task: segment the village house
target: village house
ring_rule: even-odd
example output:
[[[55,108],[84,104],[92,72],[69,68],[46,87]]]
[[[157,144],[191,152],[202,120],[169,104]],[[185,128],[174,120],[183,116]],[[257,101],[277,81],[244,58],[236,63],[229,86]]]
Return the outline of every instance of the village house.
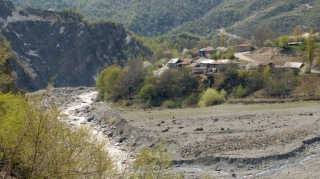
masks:
[[[240,64],[236,63],[229,59],[223,59],[219,60],[216,60],[210,64],[210,68],[211,67],[213,72],[222,72],[226,70],[228,66],[228,65],[233,64],[235,64],[239,65]],[[240,68],[240,66],[237,67]]]
[[[301,70],[305,65],[303,63],[297,62],[286,62],[283,67],[283,68],[288,69],[294,70],[292,71],[297,74],[297,73],[301,72]]]
[[[177,65],[180,67],[190,66],[194,61],[193,59],[185,59],[180,63]]]
[[[218,52],[217,51],[217,50],[210,46],[208,46],[208,47],[200,49],[199,52],[199,56],[202,57],[206,57],[206,55],[210,55],[210,54]]]
[[[179,58],[174,58],[170,59],[168,63],[167,63],[170,69],[171,68],[177,68],[178,64],[182,62]]]
[[[255,48],[248,44],[240,44],[242,45],[237,45],[237,51],[240,52],[249,52],[254,50]]]
[[[215,60],[210,59],[206,59],[200,62],[200,67],[205,67],[209,68],[214,61]]]

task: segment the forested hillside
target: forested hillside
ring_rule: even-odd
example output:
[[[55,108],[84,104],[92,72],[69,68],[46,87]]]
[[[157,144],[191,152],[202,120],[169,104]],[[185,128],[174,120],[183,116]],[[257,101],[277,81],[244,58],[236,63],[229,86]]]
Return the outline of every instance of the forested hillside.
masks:
[[[152,36],[167,33],[172,29],[184,23],[200,18],[213,8],[222,3],[224,0],[196,0],[198,1],[188,0],[180,1],[162,0],[161,2],[153,0],[99,0],[58,0],[54,1],[44,0],[13,0],[19,5],[27,6],[35,8],[46,9],[46,10],[51,9],[58,10],[64,7],[69,7],[80,10],[83,13],[90,19],[112,19],[121,22],[131,30],[140,35],[147,36]]]
[[[295,26],[299,24],[303,26],[303,30],[307,31],[311,28],[318,30],[320,22],[314,19],[319,19],[320,15],[318,12],[320,8],[320,0],[286,0],[282,1],[272,0],[228,0],[219,6],[214,8],[210,11],[202,18],[179,27],[175,31],[179,32],[182,30],[188,31],[200,35],[207,36],[212,33],[212,30],[217,29],[224,28],[229,32],[248,38],[250,38],[255,30],[268,27],[274,31],[288,34],[292,33]]]
[[[210,38],[212,34],[217,34],[217,29],[224,28],[238,35],[246,37],[250,37],[252,32],[257,29],[263,27],[269,27],[273,30],[283,33],[291,32],[294,27],[299,24],[307,30],[311,28],[318,30],[320,21],[315,20],[320,18],[320,13],[317,13],[320,8],[320,0],[286,0],[282,1],[272,0],[197,0],[198,1],[186,0],[171,1],[167,0],[160,1],[138,0],[75,0],[58,0],[54,1],[44,0],[13,0],[19,5],[27,6],[37,8],[59,10],[66,7],[70,7],[79,10],[83,13],[90,19],[112,19],[124,24],[128,28],[137,34],[144,36],[154,36],[169,33],[179,33],[182,31],[186,31]]]

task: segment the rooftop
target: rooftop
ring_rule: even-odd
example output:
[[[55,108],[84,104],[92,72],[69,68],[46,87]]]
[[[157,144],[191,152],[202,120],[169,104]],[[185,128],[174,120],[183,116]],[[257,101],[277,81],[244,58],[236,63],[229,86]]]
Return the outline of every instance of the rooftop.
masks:
[[[251,45],[247,44],[242,44],[238,45],[238,47],[253,47]]]
[[[299,62],[286,62],[283,67],[288,68],[300,68],[304,66],[304,64]]]
[[[178,58],[173,58],[169,60],[168,63],[175,64],[179,62],[181,60]]]

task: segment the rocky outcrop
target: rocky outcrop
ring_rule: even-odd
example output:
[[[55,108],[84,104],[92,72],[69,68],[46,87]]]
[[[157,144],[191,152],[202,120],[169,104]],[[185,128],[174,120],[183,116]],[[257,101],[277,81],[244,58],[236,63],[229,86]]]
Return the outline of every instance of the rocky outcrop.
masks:
[[[133,58],[139,54],[143,56],[148,56],[152,53],[129,35],[122,25],[112,22],[101,22],[97,23],[79,22],[64,16],[64,14],[59,12],[43,11],[27,8],[16,7],[8,0],[0,0],[0,26],[3,34],[11,44],[12,48],[16,54],[15,58],[11,59],[12,68],[17,74],[17,86],[28,91],[35,91],[46,87],[51,78],[55,78],[55,87],[94,86],[95,82],[95,78],[103,68],[114,64],[123,65],[128,58]]]

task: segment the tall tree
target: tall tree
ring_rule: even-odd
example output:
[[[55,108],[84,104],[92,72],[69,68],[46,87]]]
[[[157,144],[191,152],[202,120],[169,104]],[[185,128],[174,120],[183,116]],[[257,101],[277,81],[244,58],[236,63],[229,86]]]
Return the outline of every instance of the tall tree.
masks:
[[[314,42],[313,31],[311,28],[309,35],[307,39],[307,64],[308,62],[306,72],[311,72],[311,70],[313,62],[315,56],[314,49]]]
[[[226,33],[224,29],[222,29],[220,33],[220,45],[221,47],[225,47],[226,45],[226,34],[224,33]]]

